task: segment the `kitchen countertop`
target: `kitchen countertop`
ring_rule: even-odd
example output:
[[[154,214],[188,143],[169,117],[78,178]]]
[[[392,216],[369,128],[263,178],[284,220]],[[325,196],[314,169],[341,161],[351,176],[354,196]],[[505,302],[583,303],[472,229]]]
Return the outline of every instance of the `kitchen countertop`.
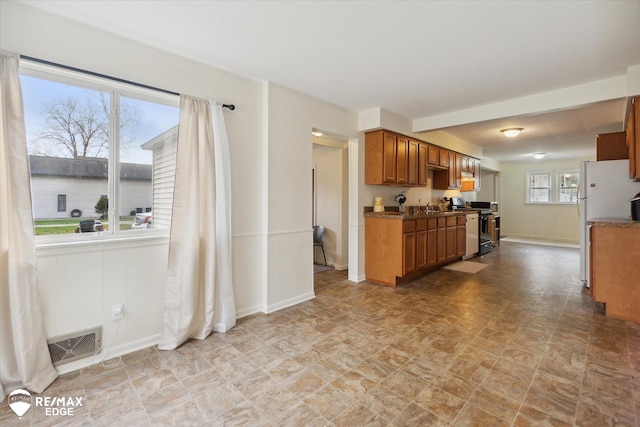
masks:
[[[618,227],[625,228],[640,228],[640,221],[635,221],[630,219],[614,218],[593,218],[595,219],[587,220],[587,225],[598,226]]]
[[[385,212],[365,212],[364,215],[365,217],[374,218],[403,219],[401,220],[412,219],[431,218],[453,216],[457,216],[466,215],[473,212],[469,211],[453,212],[435,212],[427,214],[426,213],[414,214],[410,214],[406,212],[402,213],[395,211],[387,211]]]

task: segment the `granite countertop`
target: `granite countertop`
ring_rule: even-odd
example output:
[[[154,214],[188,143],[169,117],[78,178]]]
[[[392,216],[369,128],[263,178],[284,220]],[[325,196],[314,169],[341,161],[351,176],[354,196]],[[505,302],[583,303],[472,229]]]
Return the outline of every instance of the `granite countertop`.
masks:
[[[428,214],[423,212],[419,214],[411,214],[407,212],[403,213],[396,211],[375,212],[369,211],[364,213],[364,217],[375,218],[402,219],[403,220],[409,219],[432,218],[436,217],[457,216],[465,215],[472,212],[433,212]]]
[[[635,228],[640,228],[640,221],[635,221],[630,219],[616,218],[594,218],[587,221],[587,224],[594,226],[607,226],[612,227]]]

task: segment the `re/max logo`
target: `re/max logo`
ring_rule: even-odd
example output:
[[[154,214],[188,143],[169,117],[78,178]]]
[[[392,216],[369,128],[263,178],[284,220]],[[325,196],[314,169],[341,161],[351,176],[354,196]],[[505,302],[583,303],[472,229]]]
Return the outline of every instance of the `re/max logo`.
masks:
[[[82,407],[82,397],[35,397],[35,406],[45,406],[49,407],[54,406],[62,406],[69,407],[67,406],[76,407]]]

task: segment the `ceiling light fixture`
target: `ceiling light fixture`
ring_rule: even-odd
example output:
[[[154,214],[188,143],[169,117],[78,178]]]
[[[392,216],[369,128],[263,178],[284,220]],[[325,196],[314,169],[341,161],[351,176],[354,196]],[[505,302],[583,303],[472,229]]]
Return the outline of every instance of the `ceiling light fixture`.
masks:
[[[524,129],[522,128],[508,128],[500,130],[501,133],[507,137],[515,137]]]
[[[533,154],[534,158],[539,159],[543,159],[546,155],[546,153],[535,153]]]
[[[313,131],[311,132],[313,136],[318,137],[319,137],[323,136],[323,132]]]

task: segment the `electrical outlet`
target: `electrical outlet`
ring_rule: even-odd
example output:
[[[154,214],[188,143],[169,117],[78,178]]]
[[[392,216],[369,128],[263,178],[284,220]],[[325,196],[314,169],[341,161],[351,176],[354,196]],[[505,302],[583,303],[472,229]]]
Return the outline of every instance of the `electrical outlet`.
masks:
[[[124,304],[120,304],[116,305],[112,305],[112,320],[119,320],[123,319],[124,315]]]

